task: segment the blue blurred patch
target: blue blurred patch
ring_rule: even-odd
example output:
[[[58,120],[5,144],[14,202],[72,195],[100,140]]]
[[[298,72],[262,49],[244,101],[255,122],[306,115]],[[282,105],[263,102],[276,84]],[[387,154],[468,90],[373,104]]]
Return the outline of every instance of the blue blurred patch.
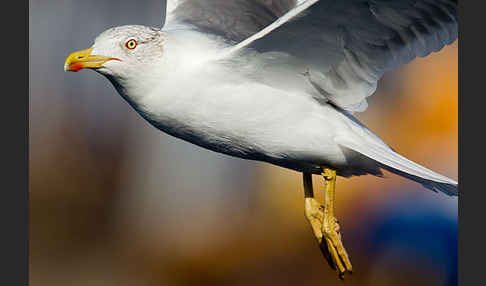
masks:
[[[403,193],[398,200],[395,196],[394,201],[388,201],[380,209],[380,213],[373,218],[374,222],[368,230],[367,236],[370,255],[391,252],[395,254],[385,259],[393,267],[404,267],[413,268],[424,275],[440,272],[441,278],[446,281],[446,285],[457,285],[458,281],[457,272],[457,245],[458,239],[457,232],[458,228],[457,215],[457,198],[450,198],[440,194],[410,192],[410,190],[399,189],[389,191]]]

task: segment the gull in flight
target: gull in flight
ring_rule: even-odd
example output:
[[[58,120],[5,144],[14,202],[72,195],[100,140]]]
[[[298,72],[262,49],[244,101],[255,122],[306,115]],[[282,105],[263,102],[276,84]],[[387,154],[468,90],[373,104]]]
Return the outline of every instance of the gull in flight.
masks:
[[[325,257],[341,279],[346,272],[352,272],[352,265],[342,242],[339,225],[334,213],[336,175],[346,177],[369,174],[381,177],[383,169],[419,183],[427,189],[453,196],[459,195],[457,182],[417,164],[398,154],[354,117],[353,113],[367,109],[367,97],[373,94],[382,75],[414,59],[438,51],[456,40],[458,32],[457,0],[203,0],[167,0],[166,24],[161,28],[132,25],[111,28],[100,34],[89,49],[74,52],[66,59],[64,68],[67,72],[90,68],[107,77],[118,92],[144,119],[163,132],[210,150],[245,159],[265,162],[303,173],[306,217]],[[325,201],[323,205],[313,198],[312,174],[321,175],[325,181]]]

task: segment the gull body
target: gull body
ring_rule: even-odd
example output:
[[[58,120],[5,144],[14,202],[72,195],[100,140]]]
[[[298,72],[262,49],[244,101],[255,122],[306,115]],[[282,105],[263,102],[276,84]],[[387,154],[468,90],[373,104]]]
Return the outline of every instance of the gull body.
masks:
[[[348,176],[352,174],[379,173],[378,167],[369,160],[364,160],[359,154],[345,151],[334,139],[341,135],[359,143],[366,140],[388,149],[383,142],[349,114],[326,103],[322,104],[313,99],[311,91],[312,87],[306,80],[304,74],[296,74],[301,84],[289,86],[285,76],[272,79],[258,77],[263,73],[271,75],[271,71],[261,71],[262,67],[250,59],[254,54],[240,54],[237,59],[228,60],[218,56],[225,47],[224,43],[190,30],[158,30],[140,26],[126,26],[108,30],[95,41],[92,54],[106,54],[106,49],[103,45],[112,34],[124,31],[146,31],[160,38],[164,44],[161,52],[164,56],[155,59],[145,65],[145,69],[130,74],[128,78],[111,76],[109,69],[122,64],[118,62],[107,62],[99,72],[108,76],[119,92],[141,116],[157,128],[171,135],[211,150],[240,158],[263,161],[302,172],[319,173],[321,166],[330,166],[339,170],[338,174]]]
[[[167,26],[163,29],[132,25],[112,28],[101,34],[95,41],[91,53],[97,55],[111,55],[125,58],[112,50],[119,48],[119,43],[134,37],[142,39],[139,45],[142,50],[146,38],[151,40],[146,48],[150,53],[143,59],[134,57],[128,66],[126,61],[109,61],[96,70],[107,77],[114,85],[120,94],[140,115],[157,128],[171,135],[213,151],[245,159],[262,161],[298,171],[318,174],[323,166],[333,167],[340,176],[371,174],[381,176],[382,164],[346,144],[378,149],[386,153],[395,155],[393,150],[348,112],[328,101],[316,100],[316,91],[309,76],[293,67],[281,65],[278,53],[255,54],[251,51],[243,51],[236,55],[224,55],[230,46],[219,38],[196,31],[189,26],[180,24],[175,27]],[[454,181],[419,166],[401,157],[410,168],[417,168],[440,183],[455,183]],[[262,63],[263,59],[274,59],[271,65]]]
[[[367,97],[373,94],[382,75],[419,56],[423,57],[455,41],[457,37],[457,2],[453,0],[406,0],[384,1],[354,0],[272,0],[185,0],[169,1],[167,23],[162,29],[134,25],[111,28],[101,34],[89,49],[73,53],[65,60],[65,70],[75,71],[90,67],[108,78],[123,98],[148,122],[165,133],[213,151],[245,159],[262,161],[303,173],[306,215],[327,261],[340,275],[353,270],[342,241],[337,220],[334,215],[334,194],[336,174],[344,177],[369,174],[381,177],[383,169],[422,184],[425,188],[452,196],[458,196],[457,182],[419,165],[398,154],[354,117],[353,113],[367,109]],[[324,207],[313,198],[312,174],[321,174],[326,182]]]

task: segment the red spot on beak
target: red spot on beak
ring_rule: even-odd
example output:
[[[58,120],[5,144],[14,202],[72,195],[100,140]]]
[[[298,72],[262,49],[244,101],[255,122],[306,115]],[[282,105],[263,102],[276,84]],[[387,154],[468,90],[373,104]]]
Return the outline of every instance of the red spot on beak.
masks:
[[[83,69],[83,64],[81,63],[73,63],[75,64],[71,64],[69,67],[69,70],[75,72],[79,71],[79,70]]]

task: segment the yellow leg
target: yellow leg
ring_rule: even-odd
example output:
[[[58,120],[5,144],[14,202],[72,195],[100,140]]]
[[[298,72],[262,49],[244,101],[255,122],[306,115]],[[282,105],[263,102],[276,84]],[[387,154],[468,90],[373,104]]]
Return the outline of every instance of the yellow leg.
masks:
[[[345,249],[344,249],[339,231],[339,226],[334,214],[334,192],[336,177],[336,171],[329,169],[324,169],[322,175],[326,181],[325,194],[325,206],[321,205],[314,197],[312,185],[312,175],[309,173],[304,173],[303,179],[304,181],[305,203],[305,215],[311,226],[315,236],[320,246],[321,251],[331,267],[337,270],[341,279],[346,271],[352,273],[352,267]]]
[[[336,171],[328,168],[324,168],[322,174],[326,182],[325,191],[325,202],[324,215],[322,227],[322,232],[326,242],[329,251],[339,273],[341,279],[346,271],[352,273],[352,266],[347,253],[343,245],[338,222],[334,214],[335,189],[336,175]]]

